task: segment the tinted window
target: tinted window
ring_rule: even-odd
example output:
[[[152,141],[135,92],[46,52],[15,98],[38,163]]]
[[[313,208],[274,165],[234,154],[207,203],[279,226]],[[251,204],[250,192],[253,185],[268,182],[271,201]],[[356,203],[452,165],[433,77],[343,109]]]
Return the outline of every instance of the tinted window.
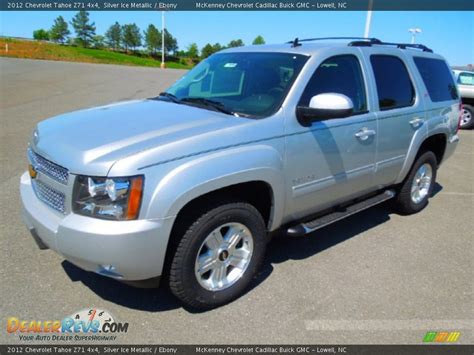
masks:
[[[461,73],[460,72],[458,79],[458,83],[461,85],[466,85],[473,86],[474,84],[474,74],[465,72]]]
[[[421,75],[432,102],[436,102],[457,99],[458,97],[452,74],[446,63],[442,60],[429,58],[414,57],[414,61]]]
[[[415,93],[414,88],[408,73],[407,69],[402,60],[394,56],[382,55],[371,55],[371,62],[375,77],[380,109],[385,110],[403,107],[410,106],[414,103]]]
[[[309,82],[300,100],[299,106],[309,106],[310,101],[313,96],[324,93],[337,93],[346,95],[352,100],[354,107],[354,112],[358,113],[367,111],[365,88],[363,77],[358,59],[352,55],[342,55],[333,57],[328,59],[321,64],[315,72]]]

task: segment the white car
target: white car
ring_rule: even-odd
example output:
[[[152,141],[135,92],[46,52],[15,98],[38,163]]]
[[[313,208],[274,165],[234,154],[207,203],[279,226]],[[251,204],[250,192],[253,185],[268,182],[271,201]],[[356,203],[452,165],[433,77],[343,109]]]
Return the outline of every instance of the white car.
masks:
[[[473,128],[474,124],[473,116],[474,110],[474,71],[469,71],[453,70],[460,95],[462,100],[463,108],[462,118],[460,122],[460,128],[465,129]]]

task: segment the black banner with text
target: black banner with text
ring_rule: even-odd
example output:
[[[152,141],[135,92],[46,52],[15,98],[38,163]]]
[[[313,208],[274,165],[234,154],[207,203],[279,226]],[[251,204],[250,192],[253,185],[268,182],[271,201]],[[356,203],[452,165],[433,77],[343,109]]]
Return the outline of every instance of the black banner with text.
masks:
[[[88,0],[84,1],[78,0],[0,0],[0,11],[76,11],[80,10],[95,11],[350,11],[371,9],[375,11],[474,11],[474,0],[397,0],[393,1],[371,0],[342,0],[338,1],[326,0]]]

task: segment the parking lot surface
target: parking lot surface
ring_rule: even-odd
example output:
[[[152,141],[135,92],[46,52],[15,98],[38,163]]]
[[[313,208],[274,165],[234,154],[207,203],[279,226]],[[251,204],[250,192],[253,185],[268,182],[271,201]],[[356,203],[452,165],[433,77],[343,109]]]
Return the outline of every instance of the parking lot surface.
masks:
[[[427,208],[417,215],[403,217],[393,213],[387,205],[375,207],[303,238],[278,237],[271,242],[264,267],[250,291],[232,304],[208,312],[196,313],[182,308],[166,289],[150,290],[133,288],[79,269],[51,251],[40,251],[22,223],[18,188],[20,176],[27,166],[25,151],[30,136],[37,122],[60,113],[117,101],[155,96],[182,75],[183,71],[104,65],[8,59],[2,58],[0,62],[0,187],[1,195],[0,232],[1,261],[0,274],[0,319],[3,325],[0,335],[0,343],[21,343],[17,335],[6,333],[5,328],[7,317],[41,320],[59,320],[80,310],[93,307],[107,310],[118,320],[129,323],[128,333],[119,335],[116,344],[139,343],[191,344],[328,343],[362,344],[371,343],[403,343],[420,344],[427,331],[461,331],[459,343],[473,343],[474,317],[473,217],[474,199],[474,131],[462,131],[458,151],[440,169],[435,194]]]

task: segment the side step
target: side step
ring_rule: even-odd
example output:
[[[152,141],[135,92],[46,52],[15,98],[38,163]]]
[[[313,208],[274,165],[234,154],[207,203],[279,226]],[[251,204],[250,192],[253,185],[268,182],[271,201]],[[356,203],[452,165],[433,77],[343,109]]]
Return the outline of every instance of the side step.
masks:
[[[332,223],[364,210],[381,203],[394,197],[396,193],[392,190],[386,190],[384,192],[343,208],[322,216],[310,221],[298,224],[288,228],[287,233],[290,236],[302,236],[324,227]]]

